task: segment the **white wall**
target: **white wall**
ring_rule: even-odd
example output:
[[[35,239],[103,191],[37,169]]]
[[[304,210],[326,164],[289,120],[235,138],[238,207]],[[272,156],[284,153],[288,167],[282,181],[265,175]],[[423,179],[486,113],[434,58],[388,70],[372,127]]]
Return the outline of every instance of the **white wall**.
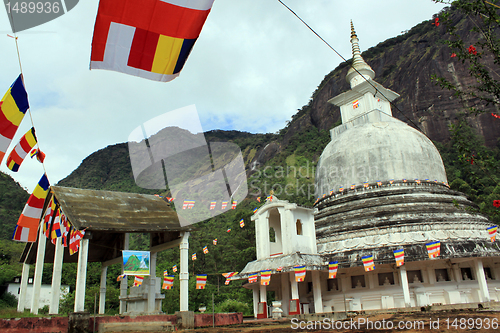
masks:
[[[39,303],[39,308],[43,307],[50,304],[51,294],[51,289],[52,289],[51,285],[42,285],[41,287]],[[28,283],[27,290],[27,295],[26,293],[24,308],[29,310],[31,307],[31,301],[32,297],[33,285]],[[19,295],[20,283],[9,283],[6,291],[12,294],[19,300]],[[69,286],[65,285],[61,285],[61,300],[63,296],[69,293]]]

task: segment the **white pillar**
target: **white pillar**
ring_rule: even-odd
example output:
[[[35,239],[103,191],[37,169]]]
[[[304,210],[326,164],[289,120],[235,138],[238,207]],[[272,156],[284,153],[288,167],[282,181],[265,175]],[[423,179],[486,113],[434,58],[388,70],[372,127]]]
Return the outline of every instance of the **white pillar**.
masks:
[[[45,254],[46,242],[46,238],[43,232],[42,228],[39,228],[38,243],[37,254],[36,258],[35,271],[33,283],[32,295],[31,308],[31,313],[38,314],[41,285],[41,281],[43,272],[43,267]]]
[[[476,281],[477,279],[479,285],[480,295],[482,299],[481,302],[486,302],[490,301],[490,298],[487,283],[486,277],[484,273],[484,270],[483,266],[482,259],[476,257],[473,261],[475,273],[476,273]]]
[[[189,245],[188,240],[190,233],[188,232],[181,233],[182,240],[180,246],[180,272],[179,276],[180,284],[180,311],[189,311],[189,305],[188,300],[189,302],[188,284],[189,280],[188,267],[189,262],[188,259],[188,255]]]
[[[52,278],[52,282],[51,299],[49,309],[49,314],[58,314],[60,297],[61,289],[61,281],[62,267],[63,261],[64,247],[61,242],[61,237],[56,240],[54,259],[53,271]]]
[[[323,313],[323,306],[321,289],[320,272],[318,271],[312,271],[313,294],[314,300],[314,305],[315,313]]]
[[[75,299],[74,312],[83,312],[84,310],[86,282],[87,264],[88,259],[89,239],[81,239],[78,254],[77,274],[76,281]]]
[[[267,289],[265,285],[260,285],[260,302],[266,302],[267,304]]]
[[[27,286],[28,279],[29,275],[29,271],[30,265],[25,263],[23,263],[22,272],[22,274],[20,286],[20,290],[17,309],[18,312],[24,312],[26,300]]]
[[[289,314],[290,291],[289,276],[285,273],[279,275],[281,275],[281,284],[282,304],[282,308],[284,316]]]
[[[156,265],[157,253],[155,252],[150,254],[150,275],[149,279],[150,285],[149,283],[148,300],[148,308],[147,313],[151,314],[155,312],[156,290]]]
[[[289,276],[290,280],[291,290],[291,298],[294,299],[299,299],[298,284],[298,283],[295,279],[295,275],[294,271],[291,271]]]
[[[119,310],[119,314],[124,314],[127,310],[127,301],[126,301],[128,286],[127,282],[128,280],[127,276],[124,276],[122,280],[120,282],[120,297]],[[129,248],[129,233],[125,233],[124,238],[124,243],[123,250],[128,250]],[[124,271],[123,259],[122,262],[122,275]]]
[[[462,280],[460,272],[460,267],[459,269],[458,264],[454,263],[453,265],[452,263],[452,269],[455,281],[458,283]]]
[[[253,302],[254,318],[257,318],[258,309],[259,297],[259,289],[257,288],[253,288]]]
[[[406,269],[404,265],[399,267],[400,278],[401,284],[403,291],[403,295],[404,299],[405,307],[411,307],[411,302],[408,282]]]
[[[105,308],[106,292],[106,288],[107,270],[108,266],[102,266],[101,271],[100,287],[99,306],[99,314],[105,314]]]

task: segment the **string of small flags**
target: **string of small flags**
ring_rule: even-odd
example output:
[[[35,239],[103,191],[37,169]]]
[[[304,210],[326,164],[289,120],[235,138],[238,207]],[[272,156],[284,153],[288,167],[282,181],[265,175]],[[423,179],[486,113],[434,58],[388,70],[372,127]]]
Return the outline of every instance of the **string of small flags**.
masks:
[[[378,179],[377,181],[373,183],[366,181],[359,185],[353,183],[350,187],[350,190],[354,190],[357,188],[363,188],[365,189],[371,186],[375,186],[381,187],[384,183]],[[336,193],[343,193],[346,189],[342,186],[340,186],[337,191],[331,190],[327,193],[323,193],[322,196],[317,197],[316,202],[315,200],[314,205],[322,199],[327,197],[328,195],[332,195]],[[432,181],[428,179],[425,179],[424,182],[429,183],[441,184],[449,188],[448,182],[443,182],[436,180]],[[409,183],[413,182],[417,184],[421,184],[423,180],[417,179],[412,180],[405,179],[401,179],[402,183]],[[392,179],[385,183],[391,185],[396,181]]]

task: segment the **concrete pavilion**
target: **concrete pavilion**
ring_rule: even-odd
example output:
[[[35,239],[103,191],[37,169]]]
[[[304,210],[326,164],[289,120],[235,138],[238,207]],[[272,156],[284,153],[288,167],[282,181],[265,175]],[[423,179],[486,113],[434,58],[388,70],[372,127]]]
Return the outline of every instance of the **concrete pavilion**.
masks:
[[[98,262],[102,263],[99,313],[104,314],[105,304],[107,266],[122,262],[122,250],[128,250],[129,233],[150,233],[150,272],[153,278],[156,274],[156,255],[159,251],[178,246],[180,247],[180,311],[188,311],[188,239],[192,227],[181,227],[176,214],[167,202],[156,196],[140,194],[70,188],[57,186],[51,186],[44,205],[44,212],[53,195],[57,200],[60,207],[74,228],[86,231],[78,252],[70,256],[68,249],[62,246],[60,241],[53,245],[44,235],[40,227],[37,242],[27,244],[21,258],[23,265],[18,310],[23,312],[30,264],[35,264],[35,271],[31,304],[31,312],[37,314],[39,306],[38,302],[43,268],[43,263],[53,263],[51,302],[49,314],[58,314],[62,267],[63,263],[78,262],[74,312],[84,312],[85,289],[87,266],[87,262]],[[142,297],[144,313],[161,313],[161,300],[162,296],[159,292],[160,279],[145,278],[143,282],[147,294]],[[137,304],[138,299],[127,294],[127,278],[123,278],[120,287],[120,314],[130,313],[130,302]]]
[[[424,134],[393,117],[390,102],[400,95],[374,81],[375,73],[361,56],[356,33],[352,25],[351,39],[353,54],[353,65],[346,78],[352,88],[328,101],[340,107],[342,125],[331,129],[331,141],[324,150],[317,165],[316,182],[318,198],[313,211],[273,197],[262,206],[252,218],[256,223],[257,260],[247,264],[243,271],[232,279],[245,279],[252,274],[268,269],[272,271],[270,284],[248,283],[244,286],[253,290],[255,317],[266,317],[266,293],[273,290],[280,301],[285,315],[311,312],[315,313],[370,310],[495,301],[500,301],[500,249],[498,241],[492,242],[486,229],[494,224],[486,217],[469,209],[477,207],[467,196],[448,187],[445,169],[438,150]],[[426,243],[440,241],[440,256],[430,259],[427,252]],[[296,265],[306,265],[306,277],[304,282],[295,282],[294,269]],[[329,279],[327,263],[338,260],[339,266],[336,279]],[[373,255],[375,270],[365,271],[361,257]],[[404,248],[404,265],[397,268],[393,251]],[[275,235],[274,242],[270,237],[270,228]]]

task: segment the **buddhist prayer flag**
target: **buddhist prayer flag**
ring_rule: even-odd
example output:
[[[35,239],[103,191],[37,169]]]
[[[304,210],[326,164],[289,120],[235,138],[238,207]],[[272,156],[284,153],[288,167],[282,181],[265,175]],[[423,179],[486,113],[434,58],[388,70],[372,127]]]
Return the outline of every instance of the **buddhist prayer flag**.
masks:
[[[168,270],[164,270],[163,277],[164,275],[164,277],[168,275]]]
[[[245,226],[244,219],[241,219],[239,223],[241,229],[242,228]]]
[[[362,259],[365,270],[366,271],[373,271],[375,268],[374,260],[373,259],[373,255],[368,255],[370,256],[363,256]]]
[[[355,109],[359,107],[359,100],[356,100],[352,102],[353,109]]]
[[[352,189],[350,190],[354,190],[356,185],[354,184],[352,184],[350,188]]]
[[[402,266],[404,263],[404,249],[398,249],[393,251],[395,258],[397,267],[398,266]]]
[[[233,201],[232,204],[232,209],[236,209],[237,203],[237,201]]]
[[[210,210],[214,210],[216,206],[216,202],[211,202],[210,205]]]
[[[278,272],[282,271],[283,267],[279,267],[276,269]]]
[[[343,186],[342,188],[341,186],[339,189],[339,192],[343,192],[344,190]]]
[[[227,205],[227,201],[223,201],[225,202],[222,202],[221,208],[222,210],[226,209]]]
[[[133,287],[137,287],[141,286],[144,279],[144,276],[135,276],[134,283],[133,282]]]
[[[497,231],[497,225],[495,225],[488,228],[487,229],[491,242],[495,242]]]
[[[166,289],[167,290],[172,289],[174,280],[174,275],[165,275],[164,277],[163,286],[162,284],[162,289]]]
[[[68,234],[70,229],[70,225],[65,214],[64,214],[61,209],[61,223],[62,239],[62,243],[64,247],[67,247],[69,242],[68,241]]]
[[[225,281],[225,285],[229,285],[230,281],[231,280],[227,279]]]
[[[337,273],[338,269],[338,261],[334,261],[336,262],[329,262],[329,279],[333,279],[336,278]]]
[[[196,289],[205,289],[206,284],[207,280],[207,274],[200,274],[196,276]]]
[[[55,210],[56,206],[55,198],[53,195],[46,209],[43,221],[43,232],[46,237],[50,239],[50,234],[51,224]]]
[[[185,201],[183,203],[182,209],[187,209],[188,205],[188,203],[189,202]]]
[[[44,202],[49,189],[49,183],[46,175],[44,174],[41,178],[38,184],[29,198],[17,223],[21,228],[16,228],[13,239],[16,240],[26,242],[36,242],[38,226],[42,213]],[[25,237],[27,233],[29,237]],[[28,228],[29,230],[25,229],[23,228]]]
[[[51,241],[54,245],[57,239],[57,238],[62,236],[60,224],[60,209],[57,209],[55,213],[54,218],[52,223],[51,240]]]
[[[193,261],[197,259],[196,254],[197,253],[193,253],[192,255],[192,259]]]
[[[297,282],[301,282],[304,281],[306,274],[306,270],[304,265],[300,266],[296,266],[294,267],[295,273],[295,279]]]
[[[249,283],[253,283],[257,282],[258,278],[258,273],[253,273],[255,274],[250,274],[249,278],[248,276],[248,281]]]
[[[260,204],[261,200],[261,197],[257,197],[256,201],[257,200]]]
[[[173,272],[177,272],[177,267],[175,264],[172,268]]]
[[[265,270],[261,271],[261,285],[269,285],[271,277],[271,270]]]
[[[368,183],[367,181],[363,183],[363,185],[366,189],[369,185],[369,181]]]
[[[72,229],[70,238],[69,251],[70,255],[72,255],[78,251],[79,249],[81,239],[84,237],[85,231],[86,230],[81,230]]]
[[[440,241],[436,241],[434,242],[428,243],[427,242],[426,247],[428,251],[429,258],[435,258],[439,256],[440,254]]]
[[[258,210],[258,208],[254,208],[253,211],[254,215]]]
[[[29,106],[27,95],[22,79],[21,74],[19,76],[7,91],[0,102],[0,163],[1,163],[6,152]]]
[[[119,281],[123,280],[123,278],[127,275],[124,274],[122,274],[117,277],[117,281]]]
[[[272,201],[272,195],[268,196],[267,195],[266,201]]]
[[[18,225],[16,225],[13,233],[12,240],[17,241],[28,242],[28,240],[30,236],[30,228],[22,227]]]
[[[168,202],[172,202],[175,198],[171,197],[166,197],[166,198]]]
[[[229,272],[227,273],[223,273],[222,276],[226,278],[229,278],[237,274],[239,272]]]
[[[217,245],[217,238],[213,240],[213,245]]]
[[[382,185],[382,182],[381,181],[377,181],[377,185],[380,186]]]
[[[208,254],[209,253],[208,248],[209,247],[205,246],[203,248],[203,252],[204,254]]]
[[[212,6],[213,0],[130,0],[126,1],[114,0],[100,0],[93,36],[90,68],[112,70],[157,81],[168,82],[178,76],[186,61],[188,56],[200,33]]]
[[[33,148],[37,144],[37,139],[35,134],[35,130],[33,127],[27,131],[23,137],[21,138],[19,142],[10,153],[7,159],[6,163],[8,168],[16,173],[18,171],[21,164],[24,160],[27,155]]]
[[[231,232],[231,228],[228,228],[227,231],[228,233]]]

